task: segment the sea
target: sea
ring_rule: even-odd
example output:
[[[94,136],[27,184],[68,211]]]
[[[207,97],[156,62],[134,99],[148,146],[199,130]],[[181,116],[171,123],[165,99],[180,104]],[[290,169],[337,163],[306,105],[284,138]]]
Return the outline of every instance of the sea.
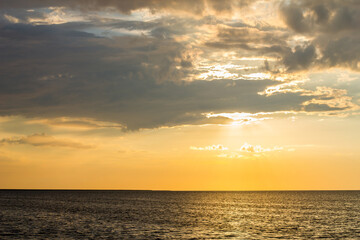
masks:
[[[244,191],[219,192],[191,191],[124,191],[90,190],[0,190],[0,239],[321,239],[360,239],[360,191],[256,191],[252,192]]]

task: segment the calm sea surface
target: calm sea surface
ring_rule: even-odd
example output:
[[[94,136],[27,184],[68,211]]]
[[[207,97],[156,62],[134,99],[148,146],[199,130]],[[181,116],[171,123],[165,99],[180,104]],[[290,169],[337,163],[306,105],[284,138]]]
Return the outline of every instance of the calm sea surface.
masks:
[[[211,239],[274,239],[278,238],[289,239],[297,238],[302,239],[316,238],[343,239],[360,239],[360,191],[308,192],[176,192],[150,191],[5,191],[0,191],[0,239],[43,239],[47,238],[62,239]]]

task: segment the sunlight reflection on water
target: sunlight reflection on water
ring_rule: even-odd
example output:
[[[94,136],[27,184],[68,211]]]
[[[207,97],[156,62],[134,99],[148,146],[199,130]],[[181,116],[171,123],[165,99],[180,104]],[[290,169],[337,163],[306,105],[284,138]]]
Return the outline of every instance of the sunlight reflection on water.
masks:
[[[145,191],[0,191],[0,239],[31,238],[89,238],[96,239],[100,238],[145,239],[227,239],[300,238],[360,238],[360,191],[318,192],[167,192]]]

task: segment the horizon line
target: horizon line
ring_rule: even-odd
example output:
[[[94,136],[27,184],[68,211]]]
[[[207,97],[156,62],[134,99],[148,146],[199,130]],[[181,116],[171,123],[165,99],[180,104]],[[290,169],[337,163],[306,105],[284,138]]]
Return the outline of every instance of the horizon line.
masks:
[[[74,189],[68,188],[14,188],[0,188],[0,191],[142,191],[163,192],[292,192],[296,191],[303,192],[329,191],[360,191],[360,189],[328,189],[308,190],[304,189],[300,190],[293,189],[287,190],[275,190],[277,189],[271,190],[177,190],[155,189],[80,189],[72,188]]]

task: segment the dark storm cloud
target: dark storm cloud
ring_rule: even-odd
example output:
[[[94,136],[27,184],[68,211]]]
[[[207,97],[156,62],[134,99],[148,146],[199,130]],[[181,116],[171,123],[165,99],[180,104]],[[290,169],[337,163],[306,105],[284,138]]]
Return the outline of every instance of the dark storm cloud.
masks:
[[[289,34],[282,30],[273,30],[275,29],[268,30],[264,29],[260,26],[250,26],[248,25],[244,26],[236,27],[229,25],[231,27],[219,27],[218,30],[217,38],[214,39],[205,43],[206,46],[225,49],[241,49],[246,51],[253,52],[258,55],[264,53],[281,53],[289,51],[286,41],[289,36]]]
[[[267,97],[257,94],[267,87],[277,83],[269,80],[257,81],[238,81],[226,80],[185,82],[180,79],[188,73],[191,62],[182,58],[186,47],[169,39],[157,39],[144,36],[133,37],[101,38],[88,33],[68,29],[68,25],[35,26],[20,24],[9,24],[1,27],[0,64],[0,114],[5,115],[22,115],[32,117],[87,117],[99,120],[120,123],[131,129],[160,127],[181,124],[198,124],[207,122],[203,112],[226,112],[241,111],[248,112],[290,110],[300,110],[302,102],[311,99],[311,96],[301,96],[297,94],[284,94]]]
[[[283,29],[279,28],[266,28],[266,25],[258,24],[253,26],[242,23],[234,23],[230,24],[225,28],[219,27],[217,38],[215,38],[205,44],[207,46],[217,48],[238,50],[240,54],[244,54],[252,56],[265,55],[278,58],[280,63],[282,63],[289,72],[305,70],[312,68],[346,67],[355,70],[359,70],[360,44],[360,5],[358,1],[338,1],[334,0],[324,1],[319,0],[311,1],[304,0],[300,1],[283,1],[279,7],[279,13],[287,27]],[[294,46],[291,43],[295,37],[302,35],[310,40]]]
[[[211,47],[228,49],[235,48],[241,49],[257,55],[261,55],[274,56],[279,58],[281,63],[285,65],[288,71],[293,71],[307,69],[316,59],[315,47],[311,44],[304,46],[297,45],[293,50],[288,45],[286,41],[292,35],[282,30],[261,30],[261,28],[246,26],[248,27],[242,27],[219,29],[218,37],[215,42],[209,42],[205,44]]]
[[[164,10],[187,12],[192,14],[201,15],[205,14],[206,9],[208,8],[218,13],[227,13],[231,12],[235,9],[241,8],[246,6],[255,1],[247,0],[225,0],[221,1],[215,0],[199,0],[195,1],[191,0],[147,0],[120,0],[122,1],[114,0],[79,0],[75,1],[71,0],[55,0],[51,1],[33,0],[30,1],[26,0],[2,0],[0,3],[0,9],[22,8],[23,9],[43,8],[50,7],[65,7],[84,10],[103,10],[108,8],[112,8],[121,12],[128,14],[135,10],[142,9],[148,9],[154,12]]]
[[[358,1],[353,1],[349,0],[339,1],[334,0],[322,1],[321,0],[315,1],[301,0],[303,1],[288,1],[280,6],[280,11],[283,16],[285,23],[293,30],[300,33],[316,33],[321,32],[336,33],[348,30],[357,30],[359,25],[358,24],[360,20],[360,5]]]
[[[279,57],[279,63],[283,63],[288,71],[304,70],[313,67],[323,68],[330,67],[346,67],[355,70],[359,70],[359,62],[360,34],[358,30],[360,23],[360,5],[358,1],[348,0],[343,1],[337,0],[317,0],[313,1],[307,0],[299,1],[283,1],[279,8],[280,14],[288,28],[292,30],[293,34],[285,29],[276,29],[260,24],[253,26],[243,23],[227,23],[229,28],[219,28],[218,37],[205,45],[217,48],[230,49],[240,49],[244,54],[251,55],[264,54],[273,57]],[[192,26],[198,26],[202,24],[210,24],[214,25],[222,23],[214,17],[209,17],[206,9],[212,10],[216,13],[230,14],[237,9],[242,8],[254,3],[254,1],[239,1],[229,0],[225,1],[207,0],[193,1],[187,0],[183,1],[173,0],[168,1],[156,0],[131,0],[127,1],[103,0],[85,0],[75,1],[65,0],[45,1],[5,0],[0,2],[0,10],[3,20],[6,13],[17,18],[23,22],[28,18],[44,18],[44,13],[36,11],[29,12],[23,10],[50,7],[64,7],[74,9],[99,11],[111,8],[127,14],[134,10],[141,9],[149,9],[154,12],[163,10],[172,12],[174,11],[187,12],[197,15],[206,17],[199,20],[193,20],[178,18],[145,22],[141,21],[110,21],[105,23],[103,19],[86,24],[94,26],[130,29],[149,30],[151,35],[157,38],[170,38],[175,35],[187,35],[191,30],[196,31],[196,27],[192,29]],[[289,46],[286,41],[294,34],[303,35],[314,39],[307,43],[296,46]],[[190,65],[187,61],[183,66]],[[82,23],[85,27],[86,23]]]
[[[315,44],[323,46],[322,49],[322,56],[319,60],[320,64],[331,67],[347,67],[351,69],[359,71],[360,65],[359,58],[360,60],[360,33],[351,33],[345,34],[343,36],[332,39],[330,39],[326,36],[322,36],[315,40]]]
[[[345,37],[353,32],[351,27],[338,37],[331,39],[325,37],[336,28],[324,28],[322,35],[316,36],[315,40],[304,45],[292,48],[286,44],[293,33],[285,29],[278,29],[259,25],[254,27],[244,24],[225,24],[214,17],[209,16],[201,18],[182,18],[167,16],[150,21],[131,21],[100,18],[95,17],[85,22],[73,22],[55,25],[34,25],[26,24],[29,15],[20,16],[24,9],[53,6],[79,7],[85,10],[112,6],[125,13],[145,7],[155,11],[164,8],[175,10],[188,7],[190,12],[202,14],[196,4],[206,4],[222,13],[227,13],[232,9],[227,6],[236,2],[227,1],[222,5],[215,1],[198,1],[190,9],[188,1],[156,1],[30,1],[0,1],[3,17],[0,21],[0,115],[21,115],[29,117],[55,118],[59,117],[92,118],[96,120],[116,123],[131,130],[185,124],[224,123],[229,119],[217,118],[208,119],[202,114],[209,112],[266,112],[291,110],[300,112],[304,107],[303,103],[317,97],[298,93],[274,94],[268,97],[257,94],[279,82],[268,80],[251,81],[241,80],[192,81],[186,82],[184,78],[197,75],[194,59],[194,46],[188,43],[175,41],[176,36],[187,36],[198,32],[197,27],[207,25],[221,25],[217,37],[204,45],[219,48],[240,49],[256,56],[268,55],[278,57],[279,61],[290,71],[303,70],[317,64],[336,66],[346,64],[353,69],[359,56],[350,49],[356,45],[354,37]],[[114,36],[107,38],[84,31],[95,27],[102,28],[137,30],[146,30],[148,34]],[[332,20],[331,8],[305,5],[293,5],[299,8],[306,7],[316,12],[315,23],[320,25]],[[5,12],[21,20],[19,24],[13,24],[9,17],[4,17]],[[316,52],[320,44],[324,50],[319,60]],[[316,107],[320,111],[329,111],[336,110],[331,107]],[[340,12],[337,22],[345,22]],[[308,24],[307,18],[303,16],[304,24]],[[336,51],[342,46],[341,55]],[[309,106],[310,112],[317,106]],[[301,33],[307,33],[308,29],[304,28]]]
[[[309,27],[307,22],[303,15],[303,11],[301,7],[298,6],[293,4],[288,4],[290,5],[285,5],[281,7],[281,12],[284,18],[284,20],[289,27],[295,31],[300,33],[308,31],[310,27]]]
[[[250,27],[246,27],[228,28],[220,28],[219,31],[218,36],[223,42],[228,43],[240,43],[267,44],[271,43],[274,44],[286,44],[284,40],[286,40],[287,36],[288,35],[282,32],[270,31],[264,31],[255,27]]]
[[[316,60],[314,57],[313,62],[320,67],[346,67],[355,70],[359,70],[360,44],[360,33],[359,29],[360,23],[360,2],[351,0],[339,1],[335,0],[323,1],[310,1],[305,0],[301,1],[288,1],[282,4],[280,8],[284,21],[288,27],[298,34],[315,37],[311,44],[318,49],[321,54]]]
[[[315,48],[312,44],[308,46],[304,47],[297,46],[294,51],[290,51],[283,56],[283,62],[285,66],[288,66],[288,70],[292,71],[295,70],[307,69],[315,59],[316,57]]]

